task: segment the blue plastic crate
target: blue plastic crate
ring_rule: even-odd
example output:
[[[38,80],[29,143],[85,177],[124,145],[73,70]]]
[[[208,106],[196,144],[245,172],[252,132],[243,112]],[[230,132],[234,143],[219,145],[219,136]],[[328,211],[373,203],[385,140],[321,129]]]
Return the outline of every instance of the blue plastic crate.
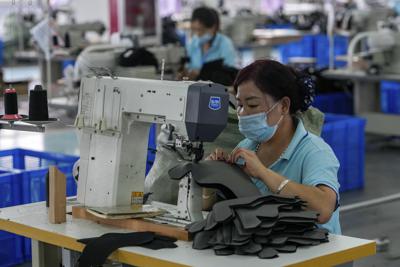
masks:
[[[344,92],[334,92],[332,93],[328,93],[320,94],[316,96],[312,105],[320,110],[325,113],[345,114],[349,115],[353,115],[353,99],[352,95]]]
[[[12,149],[0,151],[0,169],[11,172],[8,178],[7,173],[3,174],[4,178],[0,176],[1,180],[20,189],[14,189],[13,194],[14,194],[13,205],[23,204],[45,200],[46,188],[46,176],[49,166],[54,165],[58,167],[66,176],[67,190],[67,195],[70,196],[76,195],[76,184],[73,178],[72,173],[73,164],[78,160],[78,157],[55,153],[41,152],[22,149]],[[28,261],[31,257],[31,245],[30,239],[21,237],[24,251],[24,258]],[[14,184],[11,183],[12,180]]]
[[[20,264],[24,262],[24,257],[22,248],[23,246],[22,244],[23,240],[20,236],[3,231],[0,231],[0,267],[9,267],[14,266]]]
[[[365,151],[365,128],[366,120],[361,118],[343,115],[326,114],[323,128],[321,136],[332,148],[340,163],[340,167],[338,175],[338,179],[340,184],[340,192],[364,188]]]
[[[21,179],[20,172],[11,170],[6,170],[0,169],[0,208],[18,205],[20,204],[21,196]]]
[[[305,35],[298,41],[292,42],[285,44],[279,46],[280,55],[281,59],[281,62],[285,64],[289,63],[290,58],[295,57],[315,57],[314,54],[314,39],[313,35]]]
[[[316,64],[317,68],[324,68],[329,67],[329,40],[327,35],[319,34],[314,36]],[[335,35],[334,38],[334,55],[337,56],[347,55],[347,50],[349,42],[349,38],[345,36]],[[335,60],[334,63],[335,67],[342,67],[346,66],[346,61]]]
[[[285,24],[268,24],[264,25],[264,28],[269,29],[293,29],[295,28],[293,24],[287,23]]]
[[[12,149],[10,150],[6,150],[0,151],[0,168],[7,169],[16,171],[20,171],[21,181],[20,179],[21,187],[21,199],[17,200],[16,203],[23,204],[46,200],[45,199],[46,183],[45,179],[49,166],[54,165],[58,167],[66,176],[67,180],[67,195],[69,196],[76,195],[76,184],[73,179],[72,172],[73,165],[78,159],[78,157],[55,153],[41,152],[22,149]]]
[[[382,112],[394,114],[400,114],[400,82],[386,81],[382,81],[380,87],[381,108]]]

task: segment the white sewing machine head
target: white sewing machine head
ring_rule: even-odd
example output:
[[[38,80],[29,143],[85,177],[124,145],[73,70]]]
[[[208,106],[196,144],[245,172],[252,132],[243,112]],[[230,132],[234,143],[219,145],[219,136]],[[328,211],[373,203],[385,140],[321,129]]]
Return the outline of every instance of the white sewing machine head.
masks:
[[[172,139],[176,146],[193,152],[197,161],[202,157],[202,142],[213,142],[225,127],[227,122],[229,99],[227,89],[220,85],[206,82],[170,81],[150,80],[127,78],[95,77],[82,79],[79,102],[79,109],[75,125],[80,131],[80,165],[78,185],[78,201],[86,206],[101,207],[109,207],[132,204],[133,196],[140,196],[144,189],[144,185],[149,128],[151,123],[168,124],[173,125]]]

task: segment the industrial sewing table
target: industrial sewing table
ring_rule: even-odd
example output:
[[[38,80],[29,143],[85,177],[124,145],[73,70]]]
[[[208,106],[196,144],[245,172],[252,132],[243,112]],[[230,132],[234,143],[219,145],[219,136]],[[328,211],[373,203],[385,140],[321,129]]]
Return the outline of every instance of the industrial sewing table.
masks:
[[[400,75],[392,74],[370,75],[364,73],[360,71],[352,71],[345,69],[339,69],[335,70],[328,70],[323,72],[322,76],[326,78],[338,80],[348,80],[353,81],[354,85],[353,97],[354,109],[355,114],[364,118],[367,119],[367,122],[365,131],[368,133],[399,136],[400,130],[400,116],[395,114],[386,114],[381,112],[380,101],[380,82],[386,80],[400,82]]]
[[[336,235],[329,235],[330,242],[313,247],[299,248],[297,252],[292,254],[281,254],[278,258],[267,260],[260,259],[256,256],[215,256],[213,250],[195,250],[191,248],[192,242],[178,241],[178,248],[170,249],[152,250],[140,247],[127,247],[117,250],[110,257],[113,261],[139,266],[247,266],[331,266],[353,261],[357,259],[375,254],[375,241]],[[130,232],[130,230],[103,225],[87,220],[73,218],[67,214],[67,222],[62,224],[49,224],[45,201],[29,204],[0,209],[0,229],[27,237],[32,238],[32,267],[56,266],[49,256],[49,251],[54,251],[58,247],[76,251],[83,251],[84,245],[76,241],[77,239],[98,236],[110,232]],[[69,201],[67,211],[71,211],[73,202]]]

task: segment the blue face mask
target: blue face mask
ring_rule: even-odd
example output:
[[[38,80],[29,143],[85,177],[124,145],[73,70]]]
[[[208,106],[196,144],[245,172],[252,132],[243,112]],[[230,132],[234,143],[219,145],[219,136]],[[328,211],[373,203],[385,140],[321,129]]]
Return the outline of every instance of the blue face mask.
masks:
[[[271,109],[266,112],[250,115],[242,116],[238,116],[239,120],[239,131],[247,138],[258,143],[266,142],[272,138],[276,132],[279,124],[283,117],[282,115],[277,124],[272,126],[268,125],[267,121],[268,117],[267,116],[276,106],[280,102],[278,102],[270,108]]]
[[[198,45],[203,45],[208,42],[212,39],[212,35],[208,33],[206,33],[199,37],[197,34],[194,36],[194,40],[198,42],[200,44]]]

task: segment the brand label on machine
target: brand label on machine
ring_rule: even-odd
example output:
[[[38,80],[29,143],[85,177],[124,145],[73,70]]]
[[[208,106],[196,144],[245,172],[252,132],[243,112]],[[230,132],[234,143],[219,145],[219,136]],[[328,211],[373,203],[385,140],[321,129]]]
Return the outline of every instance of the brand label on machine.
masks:
[[[221,109],[221,98],[216,96],[211,96],[209,101],[209,105],[208,105],[211,110],[217,110]]]

